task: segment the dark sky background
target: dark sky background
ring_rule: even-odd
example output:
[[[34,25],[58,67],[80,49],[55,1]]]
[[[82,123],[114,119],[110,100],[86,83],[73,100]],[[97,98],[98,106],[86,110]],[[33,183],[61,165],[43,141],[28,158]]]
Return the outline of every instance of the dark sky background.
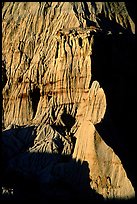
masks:
[[[115,152],[120,158],[129,178],[130,178],[132,183],[135,188],[136,186],[136,171],[137,173],[136,164],[136,137],[137,135],[136,130],[137,104],[136,100],[137,96],[136,81],[137,83],[136,74],[136,54],[135,35],[128,31],[124,29],[114,21],[111,22],[102,16],[102,25],[104,25],[104,28],[108,28],[112,31],[112,35],[107,35],[104,33],[95,36],[95,40],[92,59],[92,66],[93,80],[98,80],[101,86],[104,90],[106,95],[107,105],[107,110],[104,118],[100,124],[96,125],[96,127],[101,136],[107,144],[111,146]],[[131,3],[127,3],[129,13],[135,22],[135,5]],[[119,34],[120,31],[123,34]]]

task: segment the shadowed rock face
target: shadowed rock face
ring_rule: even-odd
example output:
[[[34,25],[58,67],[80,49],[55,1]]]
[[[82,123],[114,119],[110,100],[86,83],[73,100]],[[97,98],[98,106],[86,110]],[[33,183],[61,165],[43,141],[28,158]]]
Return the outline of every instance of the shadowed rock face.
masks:
[[[135,27],[134,22],[130,15],[129,8],[124,2],[32,2],[4,2],[2,10],[2,48],[3,112],[2,159],[3,159],[2,184],[12,186],[17,197],[25,192],[28,197],[28,190],[22,188],[22,177],[28,183],[34,182],[35,186],[39,186],[35,192],[41,197],[46,193],[46,196],[70,196],[78,198],[78,194],[85,194],[90,200],[115,199],[130,199],[135,197],[134,189],[120,160],[115,151],[105,143],[100,134],[96,129],[96,125],[105,120],[105,114],[107,110],[106,118],[108,119],[108,110],[113,121],[114,120],[110,102],[109,97],[115,95],[114,89],[111,91],[109,80],[106,80],[106,75],[113,72],[112,68],[105,69],[120,48],[114,43],[113,39],[120,39],[130,47],[130,42],[134,40]],[[108,54],[109,58],[105,58],[106,51],[110,52],[113,47],[112,55]],[[104,130],[110,134],[107,136],[111,138],[111,130]],[[14,188],[12,177],[16,179]],[[64,186],[69,186],[63,191]],[[103,41],[108,43],[102,45]],[[16,192],[17,188],[22,189]],[[18,175],[20,179],[18,183]],[[69,190],[73,187],[73,191]]]

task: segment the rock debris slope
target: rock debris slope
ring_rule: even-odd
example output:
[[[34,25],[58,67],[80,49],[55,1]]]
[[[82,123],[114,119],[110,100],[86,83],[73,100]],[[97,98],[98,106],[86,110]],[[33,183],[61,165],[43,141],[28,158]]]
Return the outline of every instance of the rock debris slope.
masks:
[[[94,73],[92,71],[92,58],[95,35],[101,35],[102,31],[106,35],[112,32],[111,28],[104,28],[101,20],[100,15],[115,21],[125,30],[134,33],[135,29],[134,23],[130,17],[124,2],[37,2],[4,2],[2,10],[2,66],[3,94],[3,122],[2,151],[3,157],[6,161],[7,175],[11,171],[29,178],[33,175],[36,180],[43,184],[53,183],[57,180],[72,184],[77,180],[83,179],[84,175],[69,171],[72,162],[70,158],[82,164],[86,161],[89,169],[90,187],[105,198],[115,198],[126,199],[135,197],[134,188],[129,180],[120,160],[113,150],[103,140],[96,130],[94,125],[100,122],[103,118],[107,107],[105,93],[97,80],[93,80]],[[68,156],[68,160],[64,162],[64,156]]]

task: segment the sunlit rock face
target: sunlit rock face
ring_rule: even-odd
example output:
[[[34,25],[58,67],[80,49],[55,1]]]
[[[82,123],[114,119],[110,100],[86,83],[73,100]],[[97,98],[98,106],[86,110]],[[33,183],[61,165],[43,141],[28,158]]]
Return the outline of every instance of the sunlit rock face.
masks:
[[[57,182],[58,181],[63,182],[67,185],[74,184],[74,186],[85,185],[86,176],[84,177],[84,171],[79,171],[80,167],[78,164],[75,168],[74,162],[82,165],[86,163],[88,167],[89,188],[104,198],[127,199],[134,198],[135,194],[134,189],[119,158],[110,146],[108,146],[96,130],[95,125],[101,122],[105,116],[107,105],[107,99],[103,87],[100,86],[100,82],[95,79],[92,67],[93,66],[95,53],[93,48],[97,35],[113,35],[113,33],[120,35],[126,32],[133,34],[135,33],[135,26],[124,2],[40,2],[4,2],[2,10],[2,62],[3,102],[3,122],[2,149],[3,157],[6,162],[7,174],[11,171],[19,174],[24,177],[36,179],[40,184],[44,185]],[[109,24],[105,23],[105,19],[109,20]],[[63,161],[66,155],[68,160]],[[114,21],[117,26],[114,28]]]

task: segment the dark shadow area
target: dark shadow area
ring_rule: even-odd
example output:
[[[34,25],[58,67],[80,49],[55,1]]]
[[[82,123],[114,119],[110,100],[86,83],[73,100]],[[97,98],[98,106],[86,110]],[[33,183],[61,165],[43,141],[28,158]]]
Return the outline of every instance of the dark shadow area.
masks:
[[[32,127],[31,130],[26,127],[19,127],[19,128],[14,129],[6,130],[4,137],[10,137],[14,139],[10,141],[9,147],[2,141],[3,150],[11,149],[10,156],[13,155],[13,158],[7,157],[4,153],[1,160],[5,164],[1,170],[0,179],[0,187],[1,191],[0,198],[1,203],[13,202],[13,203],[36,202],[40,203],[43,202],[48,204],[55,203],[88,203],[125,203],[134,203],[134,200],[104,200],[104,198],[92,189],[90,187],[89,169],[88,164],[86,161],[81,162],[81,161],[73,159],[71,155],[62,155],[62,154],[43,152],[45,153],[37,152],[30,152],[25,149],[29,147],[33,144],[31,135],[32,135]],[[24,144],[15,143],[14,134],[20,139],[24,140]],[[24,136],[20,131],[24,130],[25,131],[31,131],[29,132],[24,132]],[[16,150],[16,145],[18,148],[18,153]],[[17,155],[14,155],[15,151]],[[14,165],[8,165],[12,163]],[[27,138],[24,137],[27,135]]]
[[[63,115],[62,113],[61,118],[63,122],[64,123],[67,130],[69,132],[72,127],[75,123],[76,121],[74,117],[69,114],[68,114],[66,110],[64,110]]]
[[[5,66],[6,63],[3,59],[2,61],[2,72],[1,70],[2,76],[2,85],[1,83],[2,87],[1,85],[2,89],[3,89],[7,82],[6,68],[6,64]]]
[[[98,18],[97,18],[99,26],[100,26],[103,31],[103,32],[107,32],[109,31],[113,34],[118,34],[120,32],[127,35],[132,35],[130,24],[128,24],[128,28],[129,29],[125,28],[116,22],[115,18],[114,17],[111,21],[109,18],[105,17],[105,14],[101,13],[99,15],[98,13]]]
[[[71,115],[67,113],[66,107],[64,107],[63,113],[62,113],[60,118],[62,122],[64,125],[57,125],[53,124],[52,127],[57,130],[60,134],[64,135],[70,131],[72,127],[75,123],[76,122],[75,118]],[[57,118],[55,117],[55,113],[53,110],[52,115],[53,119],[54,117],[54,121],[56,121]]]
[[[14,146],[14,150],[12,150],[11,154],[8,156],[12,156],[12,154],[17,154],[18,152],[22,152],[26,150],[30,147],[34,145],[34,140],[36,136],[35,130],[35,126],[25,126],[12,125],[10,129],[5,129],[2,133],[1,140],[1,144],[2,144],[9,147],[10,150],[10,148],[13,149],[9,145]],[[2,150],[4,151],[3,148]]]
[[[33,112],[33,116],[34,118],[37,111],[38,101],[39,103],[40,97],[40,89],[37,87],[36,86],[33,90],[33,91],[30,92],[30,96],[32,103]]]
[[[15,203],[34,202],[34,203],[38,202],[39,203],[44,202],[48,204],[55,203],[84,203],[84,202],[88,204],[93,202],[98,204],[103,203],[124,203],[128,204],[134,203],[134,199],[127,200],[117,199],[104,200],[102,196],[90,188],[90,184],[88,163],[86,162],[81,163],[80,161],[76,161],[70,157],[69,160],[67,158],[67,163],[65,158],[55,154],[41,153],[34,153],[30,156],[38,157],[41,161],[41,158],[46,160],[49,159],[53,160],[58,157],[58,162],[51,170],[50,175],[48,174],[43,176],[43,181],[45,176],[49,177],[48,182],[43,182],[39,180],[38,174],[30,171],[30,174],[27,176],[22,173],[16,171],[16,170],[8,172],[3,178],[1,182],[2,191],[0,197],[1,204],[8,201]],[[63,175],[61,171],[56,169],[57,165],[62,165],[65,171]],[[45,167],[44,167],[46,172],[46,165]]]
[[[0,139],[0,178],[3,179],[3,175],[6,179],[5,175],[8,162],[9,162],[9,160],[15,157],[23,152],[25,152],[28,148],[33,146],[35,137],[36,137],[35,130],[34,126],[22,126],[12,125],[12,127],[10,129],[6,130],[3,131],[1,136]]]
[[[130,1],[126,1],[125,3],[127,10],[129,14],[129,15],[134,22],[135,24],[136,14],[136,2],[132,1],[132,2]]]
[[[97,80],[100,84],[104,91],[106,95],[107,107],[106,111],[105,116],[101,123],[97,124],[96,127],[99,133],[103,139],[115,152],[120,158],[128,176],[136,190],[136,171],[137,173],[136,164],[136,116],[137,106],[136,100],[137,96],[136,83],[136,76],[135,40],[135,36],[129,32],[125,31],[122,27],[114,22],[110,26],[110,23],[106,18],[104,23],[106,27],[105,30],[111,30],[112,34],[108,35],[104,32],[96,35],[94,39],[94,43],[92,61],[92,80]],[[118,34],[120,30],[124,34]]]
[[[80,201],[88,203],[89,201],[94,200],[98,202],[103,200],[103,198],[93,190],[91,190],[90,185],[89,172],[88,163],[84,161],[85,162],[76,161],[72,159],[71,155],[64,155],[44,152],[46,153],[35,152],[31,153],[25,150],[26,148],[26,144],[23,152],[21,148],[18,148],[18,152],[16,152],[16,155],[12,154],[16,158],[6,157],[4,154],[2,158],[5,164],[1,170],[1,176],[0,183],[1,193],[0,198],[1,202],[7,202],[7,201],[15,203],[34,202],[34,201],[39,203],[41,202],[52,203],[56,202],[63,203],[73,203],[73,201]],[[14,152],[14,148],[17,149],[13,143],[16,141],[14,139],[10,142],[12,147],[8,147]],[[13,133],[11,136],[11,130],[10,130],[4,134],[13,137]],[[3,149],[7,149],[7,145],[5,148],[5,143],[2,142]],[[9,165],[11,161],[13,165]],[[30,144],[30,141],[27,142]]]

